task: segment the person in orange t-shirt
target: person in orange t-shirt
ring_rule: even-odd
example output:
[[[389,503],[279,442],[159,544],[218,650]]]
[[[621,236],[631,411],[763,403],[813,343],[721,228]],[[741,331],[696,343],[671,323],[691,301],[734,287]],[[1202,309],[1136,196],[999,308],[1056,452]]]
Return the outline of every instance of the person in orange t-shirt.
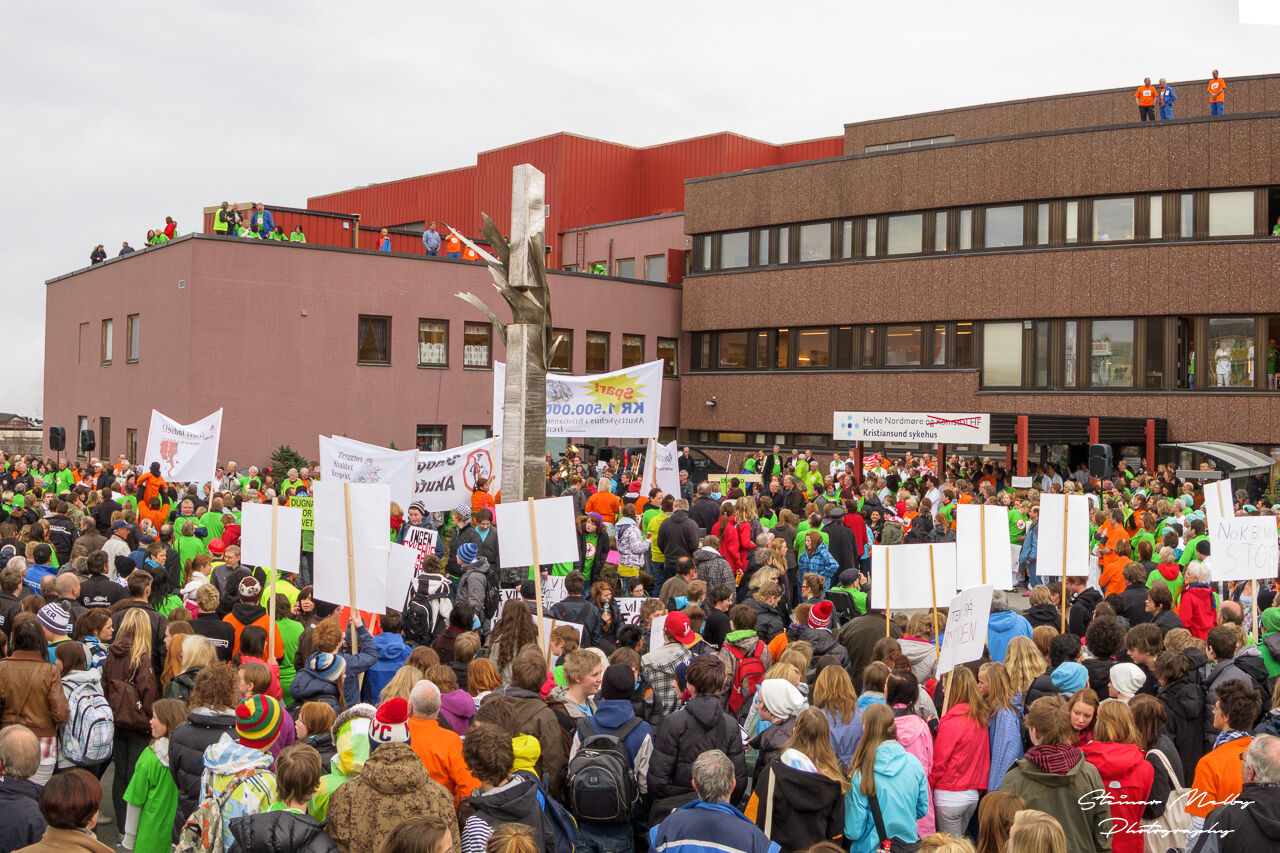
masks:
[[[440,726],[438,719],[441,702],[439,688],[431,681],[421,680],[412,688],[409,699],[411,715],[407,722],[410,737],[409,745],[422,761],[430,777],[445,788],[452,797],[456,808],[482,785],[468,769],[463,758],[461,736]]]
[[[471,246],[468,245],[463,247],[462,256],[462,260],[473,261],[479,261],[480,257],[477,253]]]
[[[622,501],[608,489],[607,480],[602,480],[603,486],[587,500],[584,509],[586,514],[598,513],[604,522],[610,525],[614,524],[616,518],[622,507]]]
[[[1135,91],[1134,96],[1138,104],[1140,121],[1155,121],[1155,104],[1157,96],[1157,89],[1151,84],[1151,79],[1148,77],[1144,79],[1144,84]]]
[[[452,232],[445,238],[446,257],[456,259],[461,259],[462,242],[456,233]]]
[[[1217,695],[1211,711],[1213,728],[1221,733],[1216,736],[1214,748],[1203,756],[1195,767],[1190,796],[1185,805],[1186,812],[1203,824],[1214,809],[1241,794],[1243,784],[1242,767],[1243,753],[1252,741],[1250,733],[1261,708],[1261,696],[1248,680],[1231,679],[1219,684],[1216,691]]]
[[[1225,108],[1225,91],[1226,87],[1225,80],[1219,77],[1219,73],[1217,69],[1213,69],[1212,76],[1206,88],[1209,95],[1210,105],[1210,115],[1219,116],[1224,114]]]
[[[1119,594],[1125,590],[1126,583],[1123,577],[1124,567],[1131,561],[1129,540],[1123,524],[1123,513],[1119,510],[1114,510],[1112,515],[1099,527],[1098,533],[1103,539],[1099,552],[1101,566],[1099,585],[1103,587],[1104,595]]]
[[[167,484],[160,475],[160,463],[152,462],[149,468],[149,472],[141,476],[136,483],[139,495],[138,500],[139,507],[149,504],[151,499],[160,495],[163,490],[167,488]]]

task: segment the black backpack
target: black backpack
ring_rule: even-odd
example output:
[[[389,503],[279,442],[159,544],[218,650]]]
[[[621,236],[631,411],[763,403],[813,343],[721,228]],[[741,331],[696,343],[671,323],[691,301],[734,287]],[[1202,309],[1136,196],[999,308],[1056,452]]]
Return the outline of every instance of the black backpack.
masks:
[[[450,597],[451,583],[445,575],[423,572],[416,577],[410,587],[403,613],[403,637],[416,645],[429,645],[447,628],[453,605]]]
[[[642,721],[635,717],[611,734],[596,734],[587,718],[580,718],[576,724],[580,744],[578,751],[568,765],[565,785],[570,812],[579,820],[602,823],[617,823],[629,820],[640,795],[638,777],[624,743],[625,739]]]

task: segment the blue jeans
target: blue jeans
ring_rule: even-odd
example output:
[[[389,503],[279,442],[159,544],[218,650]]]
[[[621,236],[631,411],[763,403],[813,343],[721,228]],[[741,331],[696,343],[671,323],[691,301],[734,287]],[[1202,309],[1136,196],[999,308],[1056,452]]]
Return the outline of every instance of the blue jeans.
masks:
[[[574,853],[631,853],[633,846],[632,828],[630,823],[610,824],[601,824],[578,821],[578,837],[574,847]]]
[[[1210,115],[1218,116],[1224,114],[1225,102],[1215,101],[1210,103]]]

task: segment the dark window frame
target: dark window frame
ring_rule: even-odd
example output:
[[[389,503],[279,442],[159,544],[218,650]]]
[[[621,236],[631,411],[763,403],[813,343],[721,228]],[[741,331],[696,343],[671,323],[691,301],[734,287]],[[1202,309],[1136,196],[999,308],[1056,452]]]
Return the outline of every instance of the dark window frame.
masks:
[[[448,369],[450,365],[450,349],[449,345],[450,339],[450,320],[442,318],[420,317],[418,321],[417,339],[418,351],[417,366],[426,369]],[[444,363],[423,363],[422,358],[422,326],[423,322],[444,324]]]
[[[357,366],[391,366],[393,360],[392,317],[388,315],[380,315],[358,314],[357,354]],[[383,321],[386,327],[385,354],[385,360],[368,360],[361,357],[361,349],[363,338],[363,324],[367,321]]]

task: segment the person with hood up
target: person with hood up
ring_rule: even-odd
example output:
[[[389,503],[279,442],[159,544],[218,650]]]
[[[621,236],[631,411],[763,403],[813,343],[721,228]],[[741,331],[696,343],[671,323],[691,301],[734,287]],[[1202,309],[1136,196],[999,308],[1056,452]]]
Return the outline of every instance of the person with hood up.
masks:
[[[758,751],[753,788],[758,789],[762,772],[777,760],[794,730],[798,714],[807,707],[807,702],[796,686],[781,678],[771,678],[761,682],[757,707],[760,723],[767,726],[751,739],[750,746]]]
[[[319,753],[311,746],[296,744],[281,751],[275,766],[280,801],[264,813],[237,818],[230,823],[237,851],[248,853],[337,853],[337,844],[322,828],[320,822],[306,813],[307,804],[319,784],[322,766]]]
[[[1179,603],[1184,584],[1181,568],[1173,557],[1172,548],[1167,555],[1162,551],[1160,564],[1148,574],[1146,584],[1148,588],[1153,588],[1158,581],[1162,581],[1167,585],[1175,605]]]
[[[403,621],[400,613],[389,609],[379,620],[381,632],[374,640],[377,650],[377,660],[367,673],[368,685],[372,696],[378,696],[399,669],[407,662],[411,649],[405,642],[401,633]]]
[[[1145,758],[1145,752],[1137,746],[1138,736],[1129,707],[1117,699],[1106,699],[1099,706],[1093,729],[1093,739],[1080,747],[1087,761],[1097,769],[1111,800],[1111,816],[1124,827],[1140,825],[1145,803],[1149,800],[1154,778],[1154,768]],[[1122,831],[1111,836],[1113,853],[1141,853],[1143,846],[1142,834]]]
[[[237,589],[238,600],[232,607],[231,613],[222,620],[233,627],[235,636],[232,646],[232,658],[240,654],[240,640],[244,629],[252,625],[260,627],[265,631],[274,631],[274,648],[283,656],[284,642],[277,626],[271,623],[267,609],[259,603],[262,593],[262,586],[253,576],[246,576],[240,581]]]
[[[969,820],[976,810],[980,791],[988,788],[990,772],[991,746],[987,730],[988,722],[987,705],[971,670],[962,666],[954,669],[950,687],[951,705],[939,722],[934,764],[929,776],[930,785],[933,790],[938,830],[957,836],[963,835]]]
[[[270,769],[272,760],[269,749],[278,736],[283,722],[283,707],[270,696],[256,695],[245,700],[236,707],[236,740],[224,732],[217,742],[205,750],[200,800],[217,796],[222,804],[222,830],[224,848],[230,849],[234,839],[231,832],[231,823],[237,818],[267,812],[277,798],[277,781]]]
[[[1218,598],[1209,584],[1209,572],[1207,567],[1199,561],[1193,561],[1187,565],[1184,574],[1185,585],[1181,594],[1177,614],[1183,625],[1195,638],[1206,640],[1209,632],[1217,623]]]
[[[1059,696],[1046,696],[1034,701],[1023,719],[1033,746],[1006,773],[999,790],[1019,796],[1032,808],[1050,814],[1061,824],[1068,843],[1067,849],[1076,853],[1104,853],[1111,850],[1111,809],[1105,799],[1096,795],[1105,789],[1097,769],[1086,760],[1080,748],[1075,745],[1075,734],[1070,724],[1066,701]]]
[[[381,850],[386,839],[399,823],[414,817],[429,816],[452,828],[453,853],[461,851],[453,798],[447,790],[431,778],[422,762],[409,745],[409,705],[403,698],[394,698],[379,706],[369,729],[370,753],[359,774],[333,791],[329,798],[325,827],[343,853],[353,850],[363,853]]]
[[[881,843],[873,809],[879,812],[888,838],[913,843],[919,839],[917,822],[928,813],[930,800],[926,774],[918,759],[906,751],[899,741],[896,717],[888,705],[870,706],[864,716],[864,734],[853,757],[850,787],[844,799],[844,834],[851,853],[871,853],[880,849]]]
[[[832,747],[830,728],[825,714],[817,708],[807,708],[798,714],[793,733],[786,742],[778,759],[763,771],[756,794],[759,801],[755,813],[755,823],[785,850],[804,850],[819,842],[831,842],[842,837],[844,828],[844,794],[850,785]]]
[[[846,670],[849,665],[848,652],[832,633],[830,629],[834,613],[834,605],[831,601],[823,599],[812,605],[809,610],[806,623],[798,632],[795,639],[808,642],[814,647],[814,658],[832,654]]]
[[[330,730],[334,753],[327,767],[328,773],[321,778],[320,784],[310,802],[307,812],[321,822],[326,819],[330,795],[349,780],[361,772],[371,750],[369,733],[376,708],[366,703],[360,703],[347,709],[336,716]]]
[[[517,763],[512,741],[508,732],[495,723],[477,723],[470,731],[462,746],[463,756],[468,770],[480,783],[480,788],[474,791],[467,800],[471,813],[463,825],[460,839],[462,849],[469,853],[482,853],[489,838],[497,827],[506,824],[523,824],[531,829],[543,853],[555,853],[557,848],[554,828],[546,818],[539,802],[539,778],[529,770],[511,769]]]
[[[694,554],[697,570],[697,577],[705,581],[709,590],[718,585],[725,585],[734,589],[736,582],[734,570],[730,563],[719,551],[721,543],[719,537],[710,534],[700,539],[700,547]]]
[[[1027,619],[1010,609],[1006,593],[1002,590],[998,589],[993,592],[988,628],[987,643],[991,660],[995,662],[1003,662],[1008,644],[1016,636],[1032,637],[1032,628]]]

